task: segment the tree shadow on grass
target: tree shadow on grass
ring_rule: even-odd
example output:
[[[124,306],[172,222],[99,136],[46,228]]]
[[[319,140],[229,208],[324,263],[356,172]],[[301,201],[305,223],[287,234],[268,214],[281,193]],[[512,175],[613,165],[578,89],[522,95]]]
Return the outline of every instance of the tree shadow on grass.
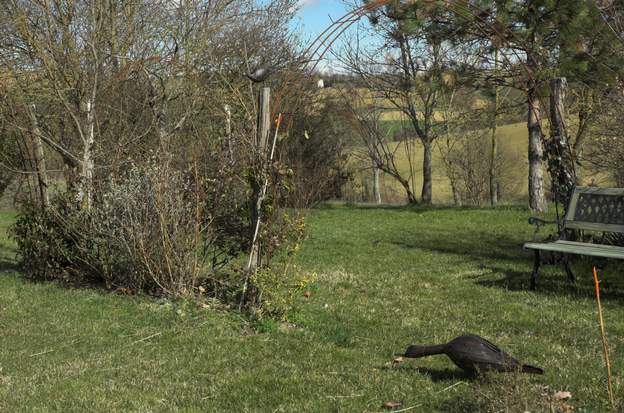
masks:
[[[16,261],[14,260],[3,257],[0,257],[0,272],[18,272],[20,269],[20,267]]]

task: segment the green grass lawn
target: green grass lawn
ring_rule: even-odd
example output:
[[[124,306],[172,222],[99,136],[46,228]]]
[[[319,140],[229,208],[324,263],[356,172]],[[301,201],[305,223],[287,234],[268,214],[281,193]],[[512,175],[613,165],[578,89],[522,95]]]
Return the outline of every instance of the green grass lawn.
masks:
[[[302,297],[288,324],[259,332],[234,313],[216,308],[201,309],[192,304],[118,295],[96,290],[62,288],[52,283],[31,283],[15,270],[11,243],[0,236],[0,411],[103,411],[292,412],[381,412],[384,401],[397,400],[412,412],[504,411],[556,411],[541,393],[562,390],[571,391],[574,411],[608,412],[601,346],[588,262],[575,265],[579,281],[574,287],[566,284],[560,267],[546,267],[536,292],[526,291],[531,264],[530,254],[521,249],[522,242],[531,238],[527,211],[520,208],[481,209],[353,208],[335,207],[311,211],[308,236],[298,260],[302,268],[319,276],[309,298]],[[500,376],[473,382],[443,356],[392,364],[393,354],[412,342],[435,343],[448,340],[465,331],[483,335],[525,362],[545,368],[545,376],[516,377]],[[624,390],[624,298],[624,277],[614,265],[604,275],[611,285],[604,295],[604,313],[610,344],[616,393],[621,402]],[[13,220],[12,215],[0,214],[0,232]]]

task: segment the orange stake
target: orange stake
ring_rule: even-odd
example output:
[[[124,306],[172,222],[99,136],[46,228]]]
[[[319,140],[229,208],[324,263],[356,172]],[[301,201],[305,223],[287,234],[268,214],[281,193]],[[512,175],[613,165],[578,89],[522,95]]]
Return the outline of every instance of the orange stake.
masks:
[[[599,282],[597,274],[597,270],[595,266],[593,268],[593,273],[595,286],[595,290],[598,308],[598,315],[600,326],[603,345],[603,349],[605,361],[607,372],[607,384],[609,396],[612,407],[615,412],[615,402],[612,387],[611,370],[608,351],[608,344],[604,326],[600,296]]]

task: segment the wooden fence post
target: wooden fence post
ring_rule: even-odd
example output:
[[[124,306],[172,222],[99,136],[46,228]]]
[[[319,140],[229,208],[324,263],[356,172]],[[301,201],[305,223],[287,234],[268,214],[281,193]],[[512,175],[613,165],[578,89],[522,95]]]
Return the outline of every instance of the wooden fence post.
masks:
[[[246,274],[239,306],[241,310],[248,299],[247,295],[249,290],[254,288],[252,284],[250,287],[250,278],[261,264],[261,248],[259,238],[259,232],[261,220],[261,210],[266,191],[266,186],[268,182],[267,171],[267,145],[271,122],[270,111],[270,87],[263,87],[259,93],[257,127],[257,131],[255,145],[255,175],[252,180],[251,217],[252,227],[251,238],[252,244],[249,259],[246,268]]]
[[[253,227],[251,252],[247,270],[254,271],[261,265],[260,246],[258,237],[261,209],[263,200],[262,187],[266,166],[266,154],[268,135],[270,128],[270,87],[263,87],[259,93],[258,116],[258,123],[256,139],[256,149],[257,171],[258,175],[254,177],[253,183],[252,206],[252,221]]]

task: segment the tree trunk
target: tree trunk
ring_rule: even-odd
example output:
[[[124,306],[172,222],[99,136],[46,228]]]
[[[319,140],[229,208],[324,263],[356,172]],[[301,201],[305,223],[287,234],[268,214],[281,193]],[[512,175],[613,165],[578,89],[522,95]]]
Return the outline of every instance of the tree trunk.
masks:
[[[411,190],[408,182],[407,181],[403,181],[405,182],[402,182],[404,188],[406,192],[407,198],[409,204],[417,204],[418,202],[414,194]]]
[[[77,199],[81,208],[90,209],[92,205],[93,197],[93,177],[94,167],[93,150],[95,139],[95,102],[92,97],[87,103],[86,108],[87,114],[87,118],[85,139],[83,143],[83,158],[81,163],[80,180],[78,195]]]
[[[564,207],[564,213],[576,181],[573,157],[569,143],[565,119],[565,95],[567,86],[567,82],[565,78],[556,78],[551,80],[550,87],[551,91],[550,98],[550,113],[551,137],[547,143],[547,151],[548,169],[550,173],[552,185],[552,189],[558,202]]]
[[[433,144],[429,141],[423,141],[424,152],[423,155],[423,180],[422,191],[421,195],[422,203],[429,205],[432,203],[432,150]]]
[[[543,140],[540,120],[541,122],[540,104],[535,85],[532,85],[528,91],[528,121],[527,121],[529,140],[528,150],[529,172],[528,182],[529,204],[531,210],[541,212],[545,212],[547,205],[545,195],[542,164],[543,154]]]
[[[396,179],[404,189],[406,194],[407,200],[409,204],[417,204],[418,202],[414,194],[411,189],[409,181],[408,181],[399,175],[395,172],[387,170],[384,172],[388,173]]]
[[[600,98],[596,95],[596,91],[590,88],[587,88],[582,91],[578,111],[578,127],[572,150],[572,154],[575,164],[580,165],[582,160],[584,146],[589,130],[590,125],[596,120],[596,116],[599,106],[600,108],[599,100]],[[577,180],[580,178],[577,174]]]
[[[491,146],[490,159],[489,178],[490,202],[491,206],[495,206],[498,202],[498,198],[497,187],[496,161],[498,152],[496,133],[496,125],[495,120],[491,130]]]
[[[42,141],[41,137],[41,133],[35,114],[35,105],[32,105],[30,113],[31,123],[31,133],[33,145],[34,159],[34,164],[36,172],[38,184],[40,201],[43,208],[47,208],[49,204],[48,185],[46,166]]]
[[[225,120],[225,130],[226,138],[227,144],[226,142],[228,161],[232,166],[234,162],[233,149],[232,135],[231,118],[231,108],[227,103],[224,107],[226,117]]]
[[[380,204],[382,203],[380,191],[380,173],[379,168],[375,165],[373,165],[373,191],[375,203]]]
[[[494,107],[491,116],[491,141],[490,162],[489,175],[490,203],[493,207],[498,203],[497,190],[497,184],[496,163],[498,148],[496,135],[497,125],[497,118],[499,107],[499,89],[497,85],[495,85],[494,103]],[[495,72],[498,67],[498,47],[495,50]]]
[[[457,186],[457,184],[454,180],[452,181],[451,182],[451,186],[454,204],[454,205],[458,207],[462,206],[462,204],[461,195]]]

